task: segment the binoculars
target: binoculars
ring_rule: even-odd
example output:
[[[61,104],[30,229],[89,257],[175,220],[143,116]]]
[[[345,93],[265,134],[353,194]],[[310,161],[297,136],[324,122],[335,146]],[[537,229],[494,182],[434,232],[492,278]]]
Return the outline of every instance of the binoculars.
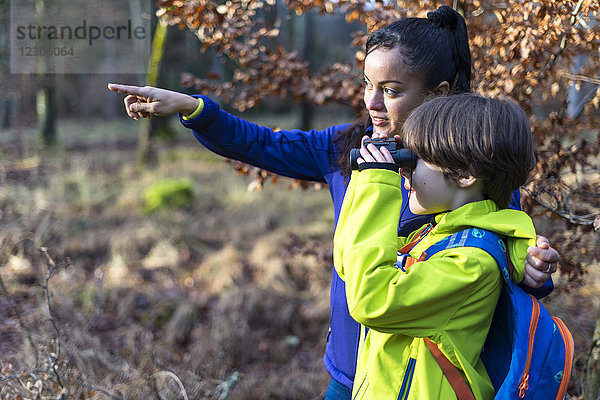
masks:
[[[397,143],[395,139],[383,138],[368,138],[364,140],[364,145],[371,143],[379,148],[383,147],[387,148],[390,153],[391,154],[395,164],[400,168],[409,169],[415,169],[417,162],[417,156],[410,150],[402,147]],[[360,153],[360,149],[355,148],[350,150],[350,156],[351,168],[354,170],[358,169],[357,159],[361,157]]]

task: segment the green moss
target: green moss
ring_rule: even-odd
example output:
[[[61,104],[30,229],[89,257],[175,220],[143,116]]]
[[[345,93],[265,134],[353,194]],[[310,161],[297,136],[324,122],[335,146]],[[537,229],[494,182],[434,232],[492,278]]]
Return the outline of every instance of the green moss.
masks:
[[[187,179],[163,179],[146,189],[143,194],[144,200],[143,212],[146,214],[162,209],[171,208],[182,208],[191,204],[193,197],[193,184],[191,180]]]
[[[98,301],[98,297],[99,295],[97,285],[93,282],[87,282],[81,291],[77,294],[78,301],[82,308],[86,313],[93,312],[96,306],[96,302]]]

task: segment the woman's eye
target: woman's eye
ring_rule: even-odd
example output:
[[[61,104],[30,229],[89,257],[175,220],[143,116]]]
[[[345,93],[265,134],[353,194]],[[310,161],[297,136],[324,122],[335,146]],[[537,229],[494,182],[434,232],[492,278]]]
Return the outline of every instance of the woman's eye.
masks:
[[[399,91],[396,90],[385,86],[384,91],[387,95],[395,95],[399,94]]]
[[[365,80],[364,82],[365,86],[367,89],[371,89],[372,88],[372,84],[368,81]]]

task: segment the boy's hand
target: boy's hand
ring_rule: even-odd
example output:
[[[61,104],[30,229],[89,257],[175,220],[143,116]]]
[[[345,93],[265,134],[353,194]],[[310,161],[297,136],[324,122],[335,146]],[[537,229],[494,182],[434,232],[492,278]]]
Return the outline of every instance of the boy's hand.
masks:
[[[357,163],[361,164],[365,162],[372,163],[394,163],[393,158],[388,149],[384,147],[378,147],[371,143],[365,147],[364,142],[369,137],[365,135],[362,139],[362,144],[360,150],[361,157],[357,158]]]
[[[145,87],[108,83],[108,89],[120,93],[127,94],[124,100],[126,111],[129,116],[134,119],[143,118],[149,118],[153,115],[166,116],[172,115],[179,112],[185,115],[193,113],[198,106],[198,99],[185,94],[158,88],[147,86],[143,86]]]
[[[533,288],[537,288],[541,286],[549,279],[551,275],[557,271],[557,264],[560,258],[559,254],[555,249],[550,246],[547,238],[538,235],[537,240],[537,247],[529,247],[526,259],[523,284]]]

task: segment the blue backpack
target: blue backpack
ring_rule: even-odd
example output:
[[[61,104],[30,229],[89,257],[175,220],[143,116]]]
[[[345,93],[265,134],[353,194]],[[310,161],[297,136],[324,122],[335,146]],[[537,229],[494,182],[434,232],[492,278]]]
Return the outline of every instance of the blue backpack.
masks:
[[[504,279],[504,283],[488,335],[481,354],[481,358],[496,391],[495,399],[501,400],[518,399],[561,400],[565,398],[570,378],[573,359],[573,340],[571,334],[563,322],[558,317],[552,317],[540,302],[533,296],[524,292],[520,287],[512,282],[510,264],[505,245],[502,239],[493,232],[475,228],[471,228],[451,235],[429,247],[421,259],[426,259],[440,251],[456,247],[476,247],[485,250],[496,260]],[[435,344],[427,339],[426,342],[454,389],[459,400],[474,398],[468,386],[460,373],[439,350]],[[465,395],[465,388],[469,393]]]

